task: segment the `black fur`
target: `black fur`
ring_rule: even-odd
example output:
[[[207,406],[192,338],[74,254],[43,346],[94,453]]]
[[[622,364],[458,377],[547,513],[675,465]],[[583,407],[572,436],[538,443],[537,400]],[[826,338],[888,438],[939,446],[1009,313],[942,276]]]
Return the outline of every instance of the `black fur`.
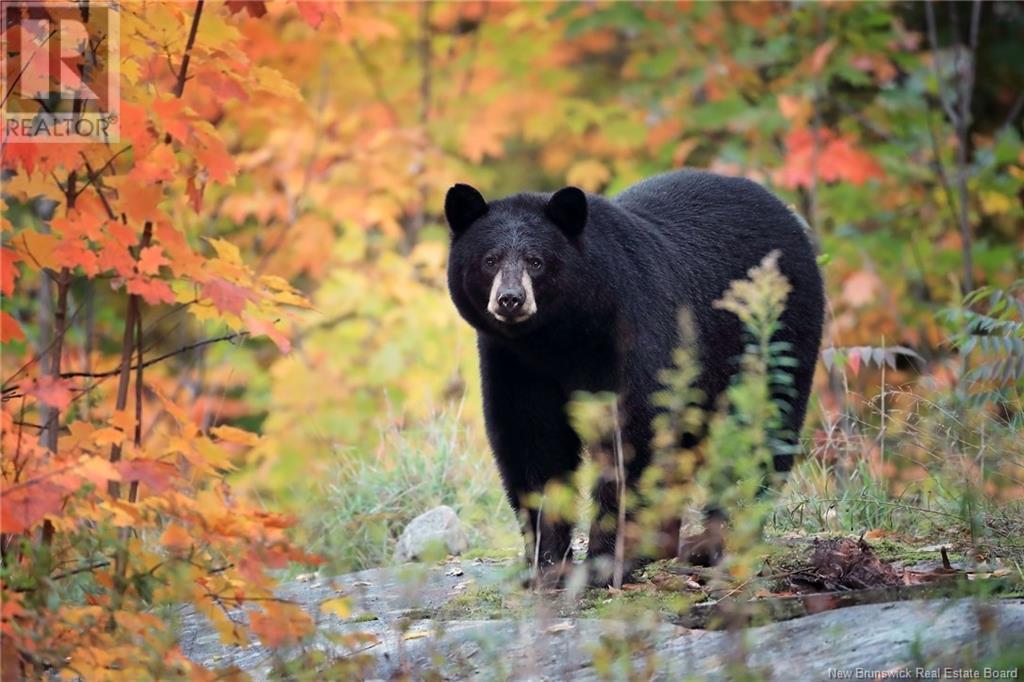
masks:
[[[610,200],[569,187],[552,195],[523,193],[480,206],[479,194],[462,184],[449,191],[445,214],[455,218],[448,273],[450,293],[460,314],[477,330],[487,430],[511,505],[519,512],[528,493],[540,491],[549,480],[566,480],[580,463],[581,442],[568,423],[565,407],[574,391],[616,391],[620,397],[623,435],[628,450],[627,479],[633,484],[651,460],[651,394],[660,389],[657,373],[669,364],[678,340],[678,309],[688,307],[697,328],[702,370],[698,385],[711,403],[729,383],[743,346],[740,324],[734,314],[711,307],[733,280],[741,279],[773,249],[781,252],[779,267],[792,286],[777,340],[789,342],[797,363],[787,428],[797,435],[802,425],[822,331],[824,306],[823,285],[811,243],[798,218],[772,194],[752,181],[693,171],[680,171],[649,178]],[[529,264],[538,311],[519,324],[503,324],[486,310],[495,269],[510,261]],[[558,563],[569,552],[569,524],[541,520],[540,563]],[[591,555],[611,553],[614,532],[592,532]],[[606,481],[595,493],[601,510],[614,516],[616,497]],[[789,470],[791,455],[776,458],[776,469]],[[530,510],[530,531],[538,529],[538,512]]]

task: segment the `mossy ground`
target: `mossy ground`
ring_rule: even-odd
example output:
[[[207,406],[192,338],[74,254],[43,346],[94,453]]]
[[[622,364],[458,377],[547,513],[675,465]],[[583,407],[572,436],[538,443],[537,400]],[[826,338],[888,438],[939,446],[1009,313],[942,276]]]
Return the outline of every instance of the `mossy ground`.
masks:
[[[857,540],[860,534],[829,532],[810,533],[790,531],[782,534],[768,533],[753,562],[755,577],[737,578],[724,569],[692,569],[672,560],[652,562],[633,575],[624,589],[588,588],[574,598],[564,594],[537,594],[521,589],[511,581],[495,585],[469,585],[431,615],[439,620],[494,619],[528,617],[542,610],[549,615],[617,619],[654,616],[671,617],[683,613],[693,605],[740,594],[761,598],[790,591],[786,577],[807,567],[816,540],[841,537]],[[962,525],[954,524],[941,528],[929,527],[927,536],[877,530],[863,536],[879,560],[896,568],[912,567],[922,571],[941,566],[941,547],[947,548],[947,556],[954,565],[972,564],[977,558],[1012,568],[1015,564],[1015,552],[1024,547],[1024,537],[1015,537],[1024,527],[1009,516],[988,535],[989,543],[973,544],[970,535]],[[520,553],[510,549],[474,550],[461,559],[513,564],[521,561]],[[982,556],[971,548],[995,546]],[[1024,579],[1019,571],[1012,571],[1011,578]]]

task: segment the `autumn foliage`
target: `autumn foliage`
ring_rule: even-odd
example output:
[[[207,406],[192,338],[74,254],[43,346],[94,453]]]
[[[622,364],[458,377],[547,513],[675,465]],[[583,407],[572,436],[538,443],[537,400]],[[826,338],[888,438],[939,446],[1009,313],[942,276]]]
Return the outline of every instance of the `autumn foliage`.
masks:
[[[491,195],[570,184],[611,193],[647,175],[685,164],[752,178],[784,195],[807,220],[829,261],[830,347],[897,344],[916,349],[951,383],[957,373],[934,310],[958,298],[964,280],[1003,286],[1019,276],[1024,158],[1019,120],[1003,122],[1016,94],[996,67],[965,143],[941,104],[959,101],[950,44],[930,46],[921,10],[872,4],[538,3],[140,2],[120,3],[121,140],[102,144],[2,142],[3,212],[0,263],[2,371],[3,674],[141,678],[213,674],[183,656],[168,608],[186,602],[207,616],[227,643],[247,643],[251,634],[271,648],[300,642],[315,627],[306,612],[273,596],[282,569],[316,562],[296,521],[316,480],[353,451],[384,456],[380,431],[420,423],[447,408],[478,428],[472,337],[458,322],[445,294],[446,233],[439,210],[445,188],[468,178]],[[987,8],[985,39],[1000,40],[997,9]],[[251,608],[246,624],[228,617],[239,604]],[[860,355],[841,356],[856,381]],[[824,390],[823,411],[840,409]]]

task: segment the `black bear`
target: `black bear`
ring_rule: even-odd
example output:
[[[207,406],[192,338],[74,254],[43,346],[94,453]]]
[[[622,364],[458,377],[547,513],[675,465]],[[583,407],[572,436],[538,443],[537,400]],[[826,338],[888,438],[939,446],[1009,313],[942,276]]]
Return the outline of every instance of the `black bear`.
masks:
[[[447,276],[451,296],[461,316],[477,330],[487,432],[510,503],[519,515],[529,494],[541,491],[549,481],[567,481],[581,461],[581,441],[569,423],[566,407],[574,391],[615,392],[619,398],[622,438],[630,453],[626,467],[627,484],[634,484],[651,461],[652,394],[660,389],[659,371],[670,365],[679,340],[678,311],[687,307],[693,320],[702,367],[697,385],[711,405],[732,379],[743,344],[741,324],[733,314],[712,306],[734,280],[741,279],[770,252],[779,250],[779,268],[792,287],[776,340],[788,343],[795,364],[786,427],[791,434],[800,434],[822,333],[824,309],[823,284],[812,245],[801,220],[777,198],[753,181],[684,169],[649,178],[608,199],[569,186],[552,194],[522,193],[489,203],[471,186],[456,183],[446,194],[445,214],[453,235]],[[539,546],[528,546],[528,560],[538,560],[542,570],[565,561],[571,541],[571,524],[548,519],[531,507],[527,538],[539,536]],[[604,480],[594,494],[602,516],[616,517],[617,498],[612,481]],[[591,531],[590,556],[613,553],[615,532],[596,527]],[[781,453],[774,458],[776,471],[789,471],[793,454]]]

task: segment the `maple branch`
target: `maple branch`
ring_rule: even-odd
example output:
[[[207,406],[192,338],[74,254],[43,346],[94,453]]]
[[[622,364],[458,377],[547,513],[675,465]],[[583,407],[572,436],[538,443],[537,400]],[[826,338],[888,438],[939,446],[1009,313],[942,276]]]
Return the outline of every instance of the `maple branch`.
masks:
[[[57,581],[80,574],[94,571],[101,568],[105,568],[111,564],[109,560],[95,562],[91,564],[61,572],[49,577],[48,580],[53,581]],[[12,589],[13,592],[24,593],[34,592],[37,588],[35,587],[16,587]]]
[[[123,333],[121,364],[119,369],[113,373],[119,374],[119,379],[115,403],[115,411],[122,411],[126,408],[128,395],[131,368],[131,358],[135,349],[134,340],[134,333],[136,326],[136,318],[140,313],[137,295],[130,295]],[[121,459],[122,447],[121,443],[116,443],[111,446],[109,459],[113,464]],[[120,482],[111,479],[108,483],[108,492],[112,498],[117,499],[120,495]],[[142,244],[144,246],[148,245],[149,237],[149,232],[145,232]]]
[[[97,193],[108,215],[111,220],[116,220],[116,215],[113,210],[99,183],[99,178],[113,163],[119,156],[133,147],[129,145],[116,153],[98,170],[93,169],[89,160],[84,152],[79,152],[85,165],[88,175],[87,180],[78,191],[79,194],[91,185],[95,187]]]
[[[24,372],[47,355],[57,342],[56,337],[48,342],[46,347],[36,353],[8,378],[4,380],[0,392],[6,394],[17,389],[21,386],[17,384],[12,385],[9,383],[16,379]],[[65,333],[70,329],[70,325],[77,317],[83,306],[80,304],[75,309],[65,327]]]
[[[136,317],[136,346],[137,360],[135,386],[135,424],[133,441],[136,448],[141,447],[142,437],[143,401],[144,393],[143,372],[145,365],[143,361],[144,354],[143,341],[144,337],[141,314]],[[130,485],[128,500],[133,503],[137,501],[139,483],[138,480],[131,480]]]
[[[47,374],[55,380],[60,377],[64,338],[69,327],[67,316],[67,305],[71,278],[70,269],[66,266],[61,269],[57,282],[57,301],[54,313],[54,342],[50,351],[50,366]],[[44,447],[52,453],[57,453],[58,445],[60,410],[56,406],[44,405],[40,415],[44,426],[40,438]],[[70,213],[74,208],[76,197],[77,172],[73,169],[69,174],[64,188],[66,203],[66,213]],[[44,520],[41,532],[42,545],[51,545],[54,534],[54,525],[48,520]],[[44,280],[44,287],[49,284]]]
[[[208,345],[224,341],[231,341],[249,336],[250,332],[243,331],[203,340],[183,346],[175,350],[137,364],[131,365],[128,370],[140,370],[151,366],[174,356]],[[60,378],[103,378],[110,377],[120,374],[123,370],[123,365],[118,368],[102,372],[68,372],[60,374]]]
[[[129,298],[129,308],[126,316],[123,340],[121,366],[119,372],[119,384],[114,408],[119,411],[125,410],[131,369],[131,356],[136,347],[133,343],[133,334],[137,327],[141,331],[138,320],[141,313],[140,297],[133,293]],[[198,0],[186,43],[181,65],[173,93],[175,97],[180,99],[183,93],[192,52],[198,31],[198,27],[204,5],[204,0]],[[145,221],[143,234],[139,244],[139,254],[148,247],[152,238],[153,221]],[[110,461],[117,462],[121,457],[122,444],[118,443],[111,446]],[[112,480],[108,482],[108,490],[112,498],[118,498],[120,493],[120,483]],[[120,555],[116,574],[123,576],[125,567]],[[172,141],[169,131],[164,138],[165,145]],[[141,371],[143,362],[137,369]],[[141,338],[139,341],[141,355]]]

